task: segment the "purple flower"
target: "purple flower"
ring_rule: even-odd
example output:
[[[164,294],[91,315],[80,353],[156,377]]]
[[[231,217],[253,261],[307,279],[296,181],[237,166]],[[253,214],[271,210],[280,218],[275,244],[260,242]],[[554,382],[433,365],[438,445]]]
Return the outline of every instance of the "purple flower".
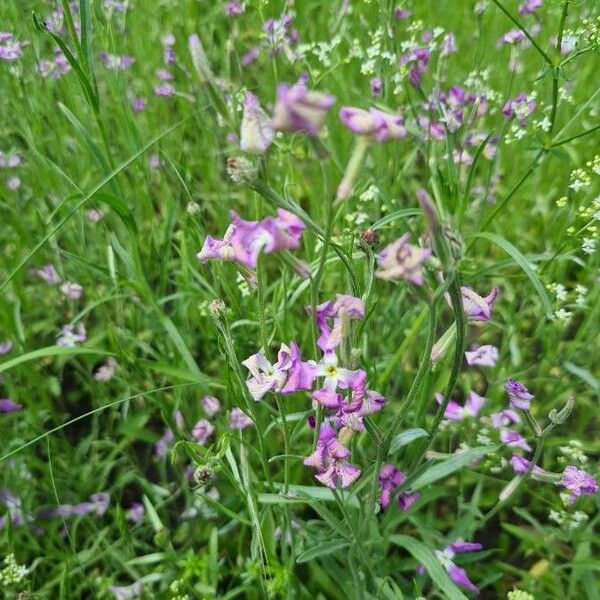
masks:
[[[541,468],[536,465],[531,469],[531,461],[519,455],[513,455],[509,462],[513,469],[514,473],[518,475],[527,473],[531,470],[533,475],[539,474],[543,474],[545,472]]]
[[[260,49],[257,46],[253,47],[241,57],[241,66],[248,66],[254,62],[258,57],[260,53]]]
[[[447,419],[455,421],[461,421],[467,417],[476,417],[479,413],[487,401],[485,397],[480,396],[474,392],[470,392],[464,407],[460,406],[457,402],[450,400],[445,410],[444,417]],[[445,398],[440,394],[436,394],[436,401],[441,405]]]
[[[38,269],[33,270],[33,274],[37,276],[50,285],[56,285],[61,282],[61,279],[57,272],[53,264],[48,264]]]
[[[529,15],[533,13],[537,10],[542,6],[542,0],[526,0],[519,6],[518,10],[519,14],[523,16]]]
[[[160,81],[171,81],[174,79],[174,75],[169,71],[165,69],[156,69],[155,73],[157,77]]]
[[[135,524],[139,524],[142,520],[144,516],[145,512],[144,505],[140,503],[134,502],[126,512],[125,515],[127,519],[131,522]]]
[[[409,10],[402,9],[398,8],[396,8],[394,12],[394,17],[398,20],[402,20],[410,18],[412,16],[412,12]]]
[[[522,92],[515,97],[507,101],[503,108],[503,114],[506,119],[516,118],[521,126],[525,126],[527,122],[527,118],[536,110],[537,103],[533,99],[529,97],[523,92]]]
[[[45,78],[49,77],[52,79],[58,79],[70,72],[71,67],[63,52],[59,49],[54,49],[54,56],[52,60],[42,59],[39,63],[39,71],[41,76]]]
[[[135,58],[126,55],[122,56],[113,55],[106,52],[102,52],[99,56],[101,62],[110,70],[125,70],[135,63]]]
[[[397,499],[398,504],[401,510],[404,512],[408,511],[414,503],[420,499],[420,493],[416,492],[409,492],[407,493],[400,493]]]
[[[378,97],[381,96],[383,89],[383,83],[381,79],[382,78],[377,77],[370,79],[370,84],[371,92],[374,97]]]
[[[2,355],[6,354],[12,350],[13,345],[12,341],[8,340],[0,344],[0,355]]]
[[[473,350],[465,352],[467,363],[472,366],[474,365],[479,366],[493,367],[496,365],[498,358],[498,349],[493,345],[484,345],[473,349]]]
[[[531,451],[531,448],[523,436],[518,432],[505,429],[501,431],[500,436],[500,440],[507,445],[514,448],[520,448],[527,452]]]
[[[510,30],[501,37],[498,44],[514,45],[519,44],[525,40],[526,38],[525,34],[519,29]]]
[[[380,490],[379,503],[382,511],[386,510],[389,505],[394,490],[406,480],[406,475],[392,464],[385,464],[380,470],[378,477]]]
[[[359,468],[345,461],[350,455],[350,451],[338,440],[336,431],[325,421],[321,426],[315,452],[304,460],[304,464],[317,469],[316,479],[328,487],[335,489],[339,486],[343,488],[347,487],[359,477],[361,472]]]
[[[422,77],[426,71],[431,54],[428,48],[415,48],[401,56],[401,65],[411,65],[408,78],[411,84],[415,87],[419,87],[422,81]]]
[[[104,364],[100,366],[97,370],[94,375],[94,379],[97,381],[101,381],[103,382],[111,380],[114,376],[118,365],[117,361],[113,357],[109,357]]]
[[[407,233],[384,248],[382,252],[379,254],[378,261],[379,270],[374,273],[377,277],[388,280],[396,280],[403,279],[416,285],[422,285],[424,280],[422,270],[423,263],[431,256],[432,252],[430,248],[422,248],[409,244],[408,240],[411,235]]]
[[[141,596],[143,591],[143,586],[141,581],[137,581],[132,584],[128,586],[108,586],[107,589],[115,598],[115,600],[132,600]]]
[[[102,211],[95,209],[91,209],[87,212],[87,216],[88,220],[92,223],[96,223],[100,221],[104,216],[104,214]]]
[[[233,408],[230,412],[229,419],[229,427],[233,430],[242,430],[253,424],[253,422],[241,409],[237,408]]]
[[[214,427],[209,421],[205,419],[200,419],[195,425],[192,431],[192,436],[199,445],[205,445],[214,432]]]
[[[441,48],[441,56],[447,56],[453,53],[457,52],[458,48],[456,42],[454,34],[449,33],[444,36],[442,41]]]
[[[84,324],[80,323],[75,331],[73,325],[66,325],[62,328],[61,333],[58,337],[56,343],[58,346],[73,347],[80,343],[84,342],[87,338],[86,331]]]
[[[13,34],[0,32],[0,60],[4,60],[10,62],[17,60],[22,54],[23,43],[14,40]]]
[[[393,115],[372,107],[367,110],[358,108],[345,106],[340,109],[339,117],[343,124],[354,134],[365,136],[376,141],[381,142],[405,137],[406,133],[403,117],[399,115]]]
[[[218,399],[213,396],[207,395],[202,398],[202,407],[204,411],[208,417],[213,417],[220,409],[220,404]]]
[[[233,0],[225,3],[225,11],[227,15],[232,16],[238,16],[244,13],[246,7],[242,3],[237,0]]]
[[[304,83],[297,83],[292,86],[288,84],[280,84],[277,89],[277,99],[273,113],[273,125],[276,130],[291,132],[302,131],[312,135],[318,135],[322,127],[325,115],[335,102],[335,97],[324,93],[308,90]]]
[[[20,411],[23,407],[22,405],[17,403],[10,399],[0,399],[0,413],[9,413],[16,412]]]
[[[102,516],[107,512],[110,502],[110,497],[108,493],[100,492],[91,495],[88,501],[77,504],[73,506],[66,505],[58,506],[55,513],[49,516],[78,516],[93,513],[97,516]]]
[[[174,435],[171,429],[166,428],[164,432],[162,437],[154,444],[154,453],[156,457],[161,457],[166,455],[168,450],[169,445],[174,441]]]
[[[565,467],[560,483],[563,486],[571,493],[570,498],[571,505],[574,504],[577,498],[582,495],[595,495],[598,491],[598,483],[590,474],[583,470],[577,469],[575,466],[569,465]]]
[[[451,543],[442,551],[435,551],[436,556],[448,573],[452,581],[474,593],[478,594],[479,590],[470,580],[466,572],[463,568],[459,567],[453,562],[454,558],[457,553],[470,552],[478,551],[482,549],[482,545],[477,543],[470,543],[459,540]]]
[[[530,409],[531,401],[535,398],[522,383],[518,381],[509,378],[504,386],[509,398],[511,408],[524,410],[526,411]]]
[[[366,380],[366,373],[362,370],[351,370],[338,366],[338,358],[334,350],[326,350],[320,362],[315,365],[315,373],[316,377],[323,377],[323,382],[321,388],[313,392],[312,398],[323,406],[327,408],[339,409],[343,400],[343,395],[337,392],[337,388],[354,390],[363,388]]]
[[[153,153],[149,158],[148,162],[151,169],[156,169],[154,170],[161,168],[163,165],[163,161],[161,160],[159,155],[155,153]]]
[[[21,184],[21,179],[17,176],[13,176],[9,178],[8,178],[6,182],[6,186],[8,190],[13,191],[15,191],[20,188]]]
[[[479,296],[475,291],[468,287],[464,286],[461,289],[463,306],[465,314],[470,321],[479,322],[488,321],[491,317],[491,311],[497,299],[499,291],[498,288],[493,288],[489,294],[485,297]]]
[[[364,318],[364,306],[361,299],[347,295],[337,294],[335,300],[331,300],[317,306],[315,316],[317,325],[322,333],[316,343],[321,350],[325,351],[334,349],[340,345],[343,339],[348,333],[348,327],[350,320],[359,319]],[[333,320],[331,327],[329,323],[329,320]],[[309,306],[306,310],[310,310]]]
[[[260,221],[244,221],[235,211],[231,211],[232,223],[227,230],[223,240],[217,240],[208,235],[202,249],[197,255],[198,261],[205,262],[210,259],[216,259],[237,262],[250,268],[256,268],[259,253],[263,251],[267,254],[276,251],[286,249],[296,249],[299,245],[301,235],[305,228],[304,224],[293,214],[282,209],[278,209],[276,218],[268,217]]]
[[[154,87],[154,92],[156,96],[163,97],[169,97],[175,95],[175,89],[172,85],[167,83],[168,84],[164,84],[158,85]]]
[[[499,429],[504,427],[508,427],[512,423],[520,423],[520,416],[515,411],[510,409],[507,409],[500,412],[492,414],[490,418],[492,424],[494,428]]]
[[[144,111],[147,105],[147,101],[145,98],[139,97],[138,98],[134,98],[131,103],[133,111],[136,113],[140,113],[140,112]]]
[[[285,395],[299,391],[311,389],[316,373],[315,367],[313,362],[306,362],[302,361],[300,350],[297,344],[291,340],[289,350],[286,346],[282,345],[282,349],[285,354],[281,357],[286,360],[287,368],[287,379],[285,385],[281,388],[281,393]]]
[[[64,282],[60,288],[61,292],[68,298],[74,300],[79,300],[83,293],[83,287],[77,283],[71,282]]]
[[[274,131],[270,119],[261,107],[257,97],[253,94],[249,92],[245,96],[243,113],[240,134],[240,147],[243,151],[255,154],[263,154],[273,142],[274,136]]]

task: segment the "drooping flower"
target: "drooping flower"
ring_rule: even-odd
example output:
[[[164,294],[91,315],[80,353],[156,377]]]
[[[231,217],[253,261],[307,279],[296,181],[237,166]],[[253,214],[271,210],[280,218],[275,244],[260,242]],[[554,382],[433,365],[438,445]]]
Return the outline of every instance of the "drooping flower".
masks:
[[[80,343],[84,342],[87,338],[86,330],[83,323],[79,323],[76,332],[73,325],[66,325],[62,328],[61,333],[58,337],[56,343],[58,346],[73,347]]]
[[[492,345],[484,345],[474,348],[470,351],[466,351],[465,354],[467,362],[470,366],[480,366],[493,367],[496,365],[498,358],[498,350],[496,346]]]
[[[513,409],[519,409],[527,411],[530,409],[531,401],[535,398],[522,383],[518,381],[508,378],[505,386],[505,390],[508,394],[510,405]]]
[[[269,147],[272,143],[274,138],[274,132],[271,120],[261,107],[257,97],[253,94],[249,92],[245,95],[244,107],[240,132],[240,147],[243,151],[255,154],[263,154]]]
[[[403,279],[416,285],[422,285],[424,280],[423,276],[422,267],[423,263],[431,256],[432,250],[428,248],[421,248],[407,243],[410,236],[407,232],[401,238],[390,244],[379,254],[378,261],[379,270],[375,274],[377,277],[388,280],[396,280]]]
[[[595,495],[598,491],[598,484],[594,477],[584,470],[579,469],[572,465],[567,465],[564,470],[560,483],[563,486],[570,492],[570,503],[574,504],[577,498],[582,495]]]
[[[480,396],[472,390],[466,400],[464,407],[459,405],[456,401],[450,400],[445,410],[444,417],[447,419],[455,421],[461,421],[467,417],[476,417],[479,413],[487,401],[485,397]],[[436,394],[436,401],[441,405],[445,398],[440,394]]]
[[[213,433],[214,431],[214,427],[209,421],[205,419],[200,419],[195,425],[192,431],[192,436],[196,442],[200,445],[205,445]]]
[[[404,126],[404,120],[402,116],[388,113],[372,107],[367,110],[346,106],[340,109],[339,116],[343,124],[354,134],[364,136],[379,142],[384,142],[393,139],[399,139],[406,136],[406,130]]]
[[[519,433],[515,431],[503,429],[500,433],[500,440],[504,443],[510,447],[520,448],[527,452],[531,451],[531,448],[523,436]]]
[[[325,93],[309,90],[304,83],[297,83],[293,85],[280,84],[277,89],[277,99],[273,113],[273,125],[276,130],[287,132],[303,131],[311,135],[318,135],[322,127],[327,112],[335,102],[335,97]]]
[[[252,425],[253,425],[253,421],[240,409],[236,407],[230,411],[229,420],[229,427],[233,430],[242,430]]]
[[[350,451],[338,440],[336,431],[325,421],[321,426],[315,452],[304,460],[304,464],[317,470],[315,478],[323,484],[334,489],[339,486],[343,488],[347,487],[359,477],[361,472],[359,468],[345,461],[350,455]]]
[[[202,402],[202,407],[204,411],[208,417],[213,417],[220,409],[220,403],[218,399],[213,396],[207,395],[202,398],[201,404]]]
[[[499,292],[498,288],[493,288],[486,297],[482,297],[469,287],[463,286],[461,288],[463,306],[465,314],[470,321],[479,322],[488,321],[491,317],[491,311],[497,299]]]
[[[10,399],[0,399],[0,413],[9,413],[16,412],[20,411],[23,407],[22,405],[17,403]]]

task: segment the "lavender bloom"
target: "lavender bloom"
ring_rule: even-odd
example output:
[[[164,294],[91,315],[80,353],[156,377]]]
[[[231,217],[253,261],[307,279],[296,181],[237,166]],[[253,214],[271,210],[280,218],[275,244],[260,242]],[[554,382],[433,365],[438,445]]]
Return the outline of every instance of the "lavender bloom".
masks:
[[[163,166],[163,163],[158,154],[154,153],[149,158],[149,165],[151,169],[158,169]]]
[[[136,113],[140,113],[140,112],[144,111],[147,105],[147,100],[144,98],[139,97],[141,98],[134,98],[131,103],[133,111]]]
[[[104,214],[102,211],[95,209],[91,209],[87,212],[87,216],[88,220],[92,223],[96,223],[100,221],[104,216]]]
[[[23,44],[14,39],[13,34],[0,32],[0,60],[11,62],[16,60],[21,57],[22,53]]]
[[[58,79],[70,72],[71,67],[63,52],[59,49],[54,49],[54,56],[52,60],[42,59],[39,64],[39,72],[41,76],[45,78],[49,77],[52,79]]]
[[[143,518],[145,513],[145,509],[143,504],[135,502],[131,506],[126,512],[126,519],[135,524],[139,524]]]
[[[0,399],[0,413],[9,413],[16,412],[20,411],[23,407],[22,405],[17,403],[10,399]]]
[[[170,84],[162,84],[154,87],[154,92],[156,96],[163,97],[172,97],[175,93],[175,88]]]
[[[530,409],[531,402],[534,398],[534,397],[523,384],[518,381],[509,378],[505,385],[505,389],[508,395],[511,408],[524,410],[526,411]]]
[[[511,447],[520,448],[527,452],[531,451],[531,448],[525,439],[522,435],[515,431],[506,430],[502,430],[500,434],[500,440],[507,445]]]
[[[170,81],[174,80],[174,75],[169,71],[165,69],[156,69],[155,73],[157,77],[160,81]]]
[[[220,404],[218,399],[213,396],[207,395],[202,398],[202,406],[204,411],[208,417],[213,417],[220,409]]]
[[[397,501],[400,508],[403,512],[408,511],[412,506],[412,505],[420,499],[420,492],[410,492],[408,493],[402,493],[398,495]]]
[[[202,419],[197,422],[192,431],[192,436],[199,445],[205,445],[213,433],[214,431],[214,427],[207,419]]]
[[[408,243],[410,235],[407,233],[384,248],[382,252],[379,254],[378,261],[379,270],[375,273],[377,277],[388,280],[394,280],[403,279],[416,285],[422,285],[424,280],[422,270],[423,263],[433,254],[431,249],[414,246]]]
[[[542,5],[542,0],[526,0],[519,6],[518,11],[520,15],[524,16],[532,14],[539,9]]]
[[[256,401],[260,401],[268,391],[281,391],[286,381],[288,372],[291,367],[290,357],[291,349],[282,343],[278,356],[278,360],[274,365],[269,362],[262,351],[252,355],[241,363],[250,371],[252,376],[246,383],[251,396]]]
[[[76,333],[73,325],[66,325],[62,328],[61,333],[58,337],[56,343],[58,346],[73,347],[80,343],[84,342],[87,338],[86,331],[84,324],[79,323]]]
[[[243,430],[249,426],[253,425],[253,421],[242,410],[238,408],[233,408],[230,413],[229,418],[229,427],[233,430]]]
[[[111,380],[114,376],[118,365],[117,361],[113,357],[109,357],[104,364],[100,366],[93,376],[96,381],[101,381],[103,382]]]
[[[260,53],[260,49],[257,46],[253,47],[241,57],[241,66],[248,66],[254,62],[258,57]]]
[[[115,600],[132,600],[141,596],[143,590],[143,586],[141,581],[137,581],[132,584],[128,586],[108,586],[107,589],[114,596]]]
[[[327,408],[339,409],[343,400],[343,395],[337,392],[337,388],[355,390],[364,388],[366,379],[366,372],[362,370],[351,370],[344,368],[338,366],[338,359],[334,349],[325,351],[322,359],[315,367],[315,377],[324,377],[321,389],[314,391],[311,397],[317,402]]]
[[[537,104],[533,99],[529,97],[523,92],[522,92],[515,97],[507,101],[504,106],[502,112],[505,118],[508,119],[516,118],[521,126],[525,126],[527,123],[527,119],[536,109]]]
[[[233,0],[226,3],[225,7],[225,11],[227,15],[235,17],[240,15],[245,12],[245,7],[242,3],[237,0]]]
[[[274,138],[274,131],[270,119],[261,107],[257,97],[253,94],[248,92],[245,97],[243,114],[240,132],[240,147],[243,151],[255,154],[263,154],[269,147],[272,143]]]
[[[83,293],[83,287],[77,283],[71,282],[64,282],[60,288],[61,292],[68,298],[74,300],[79,300]]]
[[[335,102],[335,97],[324,93],[308,90],[304,83],[297,83],[292,86],[288,84],[280,84],[277,89],[277,99],[273,113],[273,127],[277,130],[288,132],[302,131],[314,136],[318,135],[322,127],[325,115]]]
[[[492,414],[490,418],[492,424],[494,428],[499,429],[510,426],[511,423],[520,423],[520,416],[514,410],[508,409],[497,413]]]
[[[412,16],[412,12],[409,10],[402,9],[398,8],[396,8],[394,12],[394,17],[398,20],[402,20],[410,18]]]
[[[313,361],[307,362],[302,361],[300,350],[297,344],[291,340],[289,348],[282,344],[282,349],[283,353],[282,358],[285,362],[287,369],[287,379],[285,384],[281,389],[281,393],[285,395],[293,393],[298,391],[307,390],[311,388],[316,375],[315,367]]]
[[[499,291],[498,288],[493,288],[489,294],[485,297],[479,296],[475,291],[468,287],[462,285],[461,289],[464,312],[469,321],[478,322],[488,321],[491,317],[491,311],[497,299]]]
[[[348,335],[348,328],[350,320],[359,319],[364,318],[364,306],[361,299],[347,295],[337,294],[335,300],[331,300],[317,306],[315,316],[317,325],[322,333],[316,343],[321,350],[325,351],[334,349],[340,345],[344,337]],[[333,319],[333,327],[329,326],[328,319]],[[310,310],[309,306],[306,310]]]
[[[371,78],[370,84],[371,92],[374,97],[376,97],[381,96],[383,89],[383,83],[381,79],[382,78],[376,77],[372,79]]]
[[[519,475],[524,474],[532,470],[532,476],[543,474],[545,471],[536,465],[531,469],[531,461],[530,461],[519,455],[513,455],[509,462],[511,465],[515,474]]]
[[[161,457],[166,455],[168,450],[168,446],[174,441],[174,435],[171,429],[165,429],[163,436],[154,444],[154,453],[156,457]]]
[[[447,56],[453,53],[457,52],[458,48],[456,42],[454,34],[449,33],[444,36],[442,41],[441,50],[441,56]]]
[[[122,56],[113,55],[106,52],[102,52],[99,56],[101,62],[110,70],[125,70],[135,63],[135,58],[126,55]]]
[[[509,45],[514,45],[522,43],[526,38],[523,32],[519,29],[514,29],[509,31],[500,38],[499,43],[501,46],[502,44]]]
[[[338,441],[336,431],[325,421],[321,426],[315,452],[304,460],[304,465],[317,469],[316,479],[328,487],[335,489],[339,486],[345,488],[352,484],[360,475],[361,471],[358,467],[344,461],[350,455],[350,451]]]
[[[246,221],[240,218],[235,211],[230,211],[232,223],[227,230],[223,240],[217,240],[208,235],[202,249],[197,255],[198,261],[205,262],[210,259],[217,259],[237,262],[250,268],[256,268],[259,253],[263,250],[265,254],[284,249],[294,249],[299,246],[301,234],[305,228],[304,224],[293,214],[282,209],[278,209],[276,218],[268,217],[260,221]]]
[[[33,270],[33,274],[37,276],[50,285],[56,285],[61,282],[61,279],[57,272],[53,264],[47,264],[41,268]]]
[[[399,139],[406,136],[406,130],[403,123],[403,117],[399,115],[393,115],[372,107],[368,111],[358,108],[345,106],[340,109],[339,117],[343,124],[353,133],[357,135],[362,135],[379,142],[383,142],[393,139]]]
[[[466,571],[462,568],[458,566],[452,561],[457,553],[478,551],[482,549],[482,545],[477,543],[469,543],[458,540],[450,544],[442,551],[436,551],[435,554],[448,573],[452,581],[474,593],[478,594],[479,590],[468,577]]]
[[[470,351],[466,351],[465,354],[467,362],[470,366],[480,366],[493,367],[496,365],[498,358],[498,349],[493,345],[483,345]]]
[[[385,511],[389,505],[394,490],[406,480],[406,475],[392,464],[385,464],[379,472],[378,478],[380,490],[379,502],[381,510]]]
[[[470,392],[464,407],[460,406],[457,402],[450,400],[445,410],[444,417],[449,420],[457,421],[461,421],[467,417],[476,417],[479,413],[487,401],[487,399],[479,395],[474,392]],[[444,400],[443,394],[436,394],[436,401],[441,405]]]
[[[15,191],[20,188],[21,184],[21,179],[17,176],[11,176],[6,182],[6,187],[11,191]]]
[[[571,493],[570,498],[571,505],[573,505],[578,497],[582,495],[595,495],[598,491],[598,483],[590,474],[583,470],[577,469],[575,466],[569,465],[565,467],[560,483],[563,486]]]
[[[13,345],[12,341],[8,340],[0,344],[0,355],[3,355],[8,353],[12,349]]]

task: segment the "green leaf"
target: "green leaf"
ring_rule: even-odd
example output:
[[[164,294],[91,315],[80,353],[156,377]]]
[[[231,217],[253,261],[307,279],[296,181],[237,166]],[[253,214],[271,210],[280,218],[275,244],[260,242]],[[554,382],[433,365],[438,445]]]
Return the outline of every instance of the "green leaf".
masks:
[[[548,318],[552,316],[553,310],[552,305],[544,287],[531,265],[516,247],[501,236],[487,232],[474,233],[472,237],[486,239],[497,245],[510,255],[517,264],[524,272],[530,280],[538,295]]]
[[[590,371],[574,364],[566,360],[563,364],[566,370],[575,375],[581,379],[589,385],[594,391],[600,399],[600,381],[594,377]]]
[[[405,535],[393,535],[389,537],[391,542],[402,547],[406,550],[425,567],[429,575],[435,583],[446,595],[449,600],[468,600],[467,598],[451,580],[434,553],[425,544],[420,541]]]
[[[380,229],[388,224],[398,220],[401,220],[420,215],[420,209],[411,208],[409,209],[403,209],[389,214],[383,217],[374,223],[369,229],[376,230]]]
[[[23,363],[32,361],[41,358],[51,357],[72,356],[88,354],[110,355],[111,353],[101,350],[77,346],[75,347],[53,346],[50,346],[29,352],[4,362],[0,364],[0,374],[8,370]]]
[[[395,436],[392,440],[390,445],[389,454],[394,453],[402,447],[410,443],[415,440],[428,435],[424,429],[420,428],[413,428],[405,431]]]
[[[132,233],[136,234],[139,232],[131,210],[123,200],[112,194],[100,191],[95,194],[92,198],[93,201],[98,201],[107,205],[116,213],[125,225]]]
[[[301,563],[308,562],[316,558],[333,553],[346,548],[349,546],[349,542],[345,540],[334,540],[327,542],[321,542],[305,550],[298,555],[296,559],[296,563]]]
[[[415,474],[414,480],[412,476],[408,478],[401,488],[405,489],[418,490],[446,477],[468,465],[474,460],[496,450],[498,446],[488,447],[476,447],[453,455],[449,458],[435,463],[428,463],[424,471]]]

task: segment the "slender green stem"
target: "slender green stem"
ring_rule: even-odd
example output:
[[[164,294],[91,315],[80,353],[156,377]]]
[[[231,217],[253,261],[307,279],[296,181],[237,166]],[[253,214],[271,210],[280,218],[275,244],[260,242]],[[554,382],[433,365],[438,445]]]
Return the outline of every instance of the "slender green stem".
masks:
[[[552,98],[550,121],[549,136],[551,137],[554,131],[556,121],[558,105],[558,91],[559,87],[558,68],[554,68],[553,71]],[[565,0],[562,12],[557,36],[556,49],[555,51],[560,61],[561,50],[564,31],[569,5],[569,0]]]

